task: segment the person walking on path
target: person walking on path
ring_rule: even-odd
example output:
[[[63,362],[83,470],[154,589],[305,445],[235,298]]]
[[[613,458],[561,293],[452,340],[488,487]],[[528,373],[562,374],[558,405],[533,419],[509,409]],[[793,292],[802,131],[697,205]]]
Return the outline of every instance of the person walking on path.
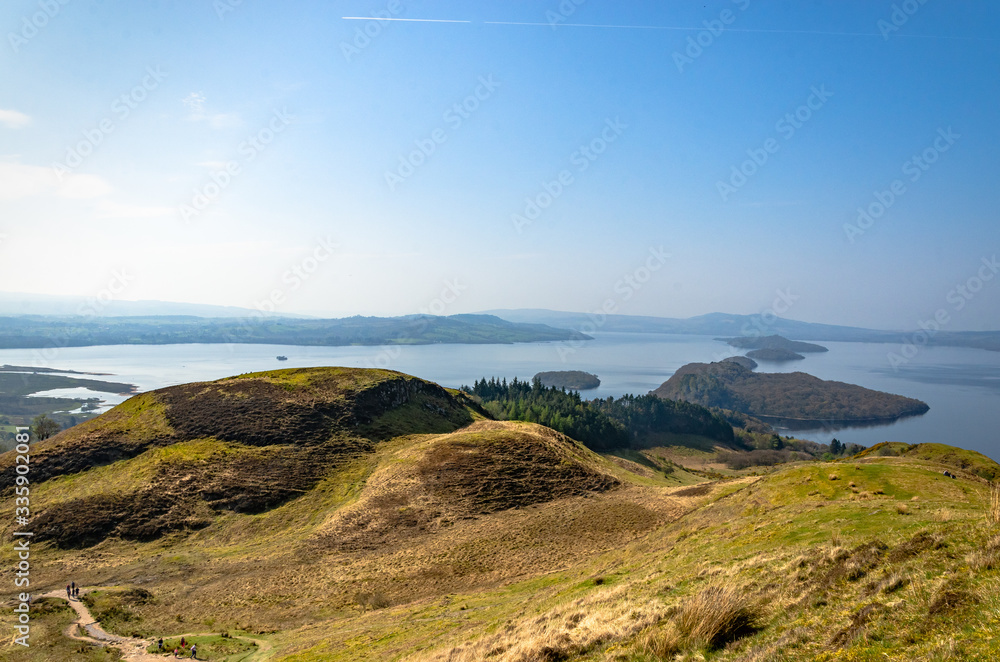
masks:
[[[196,644],[192,644],[191,651],[191,657],[192,659],[196,659],[197,648]]]
[[[72,599],[71,585],[67,585],[66,587],[67,599],[70,600]]]

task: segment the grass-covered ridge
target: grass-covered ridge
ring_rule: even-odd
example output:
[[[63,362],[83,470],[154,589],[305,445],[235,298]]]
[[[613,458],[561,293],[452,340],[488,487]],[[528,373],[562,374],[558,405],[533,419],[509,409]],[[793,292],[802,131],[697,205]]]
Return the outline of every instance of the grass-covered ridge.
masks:
[[[1000,494],[982,475],[1000,467],[987,458],[939,445],[875,447],[861,457],[773,466],[768,473],[713,480],[677,465],[666,475],[648,448],[601,456],[570,437],[534,423],[491,420],[469,397],[391,371],[315,370],[255,374],[149,394],[95,420],[85,432],[107,440],[136,438],[139,453],[36,481],[31,488],[38,532],[48,512],[89,513],[103,524],[77,530],[109,532],[98,540],[36,540],[32,547],[32,590],[40,593],[68,583],[103,587],[92,596],[94,613],[117,634],[177,638],[182,634],[206,634],[204,650],[280,662],[413,660],[617,662],[667,660],[749,662],[804,660],[993,660],[1000,654]],[[56,642],[25,651],[24,660],[75,659],[59,635],[68,615],[49,600],[37,616],[38,631]],[[213,434],[187,439],[177,403],[193,412],[203,401],[218,421]],[[311,401],[331,434],[323,439],[298,419],[297,405]],[[9,535],[14,503],[0,500],[0,535]],[[268,423],[301,425],[306,434],[280,436]],[[149,537],[129,530],[156,522],[169,526]],[[72,438],[69,431],[38,448],[58,450]],[[166,505],[175,508],[147,518],[139,508]],[[0,563],[15,564],[10,546],[3,546]],[[11,627],[11,611],[0,612],[0,627]],[[264,418],[262,403],[282,404]],[[48,524],[76,525],[70,516]],[[15,650],[4,640],[0,658]],[[134,517],[110,522],[108,513]],[[281,498],[255,507],[268,494]]]

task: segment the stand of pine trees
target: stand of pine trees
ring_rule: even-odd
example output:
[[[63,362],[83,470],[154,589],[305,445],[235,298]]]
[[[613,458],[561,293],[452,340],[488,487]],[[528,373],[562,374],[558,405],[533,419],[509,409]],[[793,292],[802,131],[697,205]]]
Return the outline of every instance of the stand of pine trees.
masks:
[[[733,428],[724,419],[701,406],[683,402],[665,400],[651,394],[641,396],[627,395],[617,399],[612,398],[584,401],[578,392],[543,386],[537,379],[531,382],[515,379],[511,381],[484,378],[475,382],[473,387],[463,386],[464,391],[479,398],[488,412],[499,420],[520,420],[545,425],[582,442],[593,450],[605,452],[616,449],[641,446],[645,436],[657,433],[668,433],[701,435],[725,443],[734,442]]]

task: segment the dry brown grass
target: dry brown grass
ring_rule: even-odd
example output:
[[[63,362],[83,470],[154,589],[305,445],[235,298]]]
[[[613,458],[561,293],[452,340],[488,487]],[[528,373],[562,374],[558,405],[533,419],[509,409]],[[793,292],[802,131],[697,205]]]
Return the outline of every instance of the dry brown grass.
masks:
[[[414,662],[479,662],[485,660],[492,662],[550,662],[581,654],[598,645],[627,640],[661,620],[665,613],[664,605],[658,601],[640,601],[630,598],[631,585],[625,584],[595,593],[539,615],[509,623],[497,633],[479,639],[472,643],[438,651],[428,655],[408,658]]]
[[[686,649],[718,649],[731,642],[754,633],[758,630],[763,620],[760,605],[749,589],[739,586],[732,582],[724,582],[706,587],[683,602],[666,625],[642,636],[637,642],[638,649],[643,654],[666,659]]]
[[[991,525],[995,526],[1000,525],[1000,485],[993,485],[991,488],[989,503],[987,511],[987,522]]]
[[[984,547],[969,554],[966,559],[970,569],[977,571],[985,571],[1000,568],[1000,535],[996,535],[989,540]]]
[[[901,515],[906,515],[910,514],[909,508],[906,504],[902,503],[896,503],[896,509],[897,513]]]
[[[705,647],[717,648],[729,642],[752,633],[757,630],[760,620],[757,606],[754,602],[749,591],[732,583],[725,583],[717,585],[709,586],[684,602],[675,620],[679,631],[683,634],[688,643],[697,647]]]

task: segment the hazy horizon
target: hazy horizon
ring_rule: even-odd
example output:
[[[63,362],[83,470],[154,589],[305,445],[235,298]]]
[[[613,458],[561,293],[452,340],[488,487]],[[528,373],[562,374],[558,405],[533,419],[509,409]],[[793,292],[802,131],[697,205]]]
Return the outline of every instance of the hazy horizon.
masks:
[[[947,331],[998,329],[996,161],[1000,8],[990,3],[821,2],[803,6],[728,0],[678,7],[576,0],[479,4],[397,1],[273,4],[221,0],[215,3],[55,3],[47,10],[35,0],[15,0],[0,7],[5,43],[0,54],[9,83],[0,104],[0,279],[10,292],[233,306],[315,316],[445,314],[528,307],[590,313],[611,301],[616,314],[685,318],[716,312],[757,315],[782,300],[788,319],[879,329],[912,329],[945,310]]]

